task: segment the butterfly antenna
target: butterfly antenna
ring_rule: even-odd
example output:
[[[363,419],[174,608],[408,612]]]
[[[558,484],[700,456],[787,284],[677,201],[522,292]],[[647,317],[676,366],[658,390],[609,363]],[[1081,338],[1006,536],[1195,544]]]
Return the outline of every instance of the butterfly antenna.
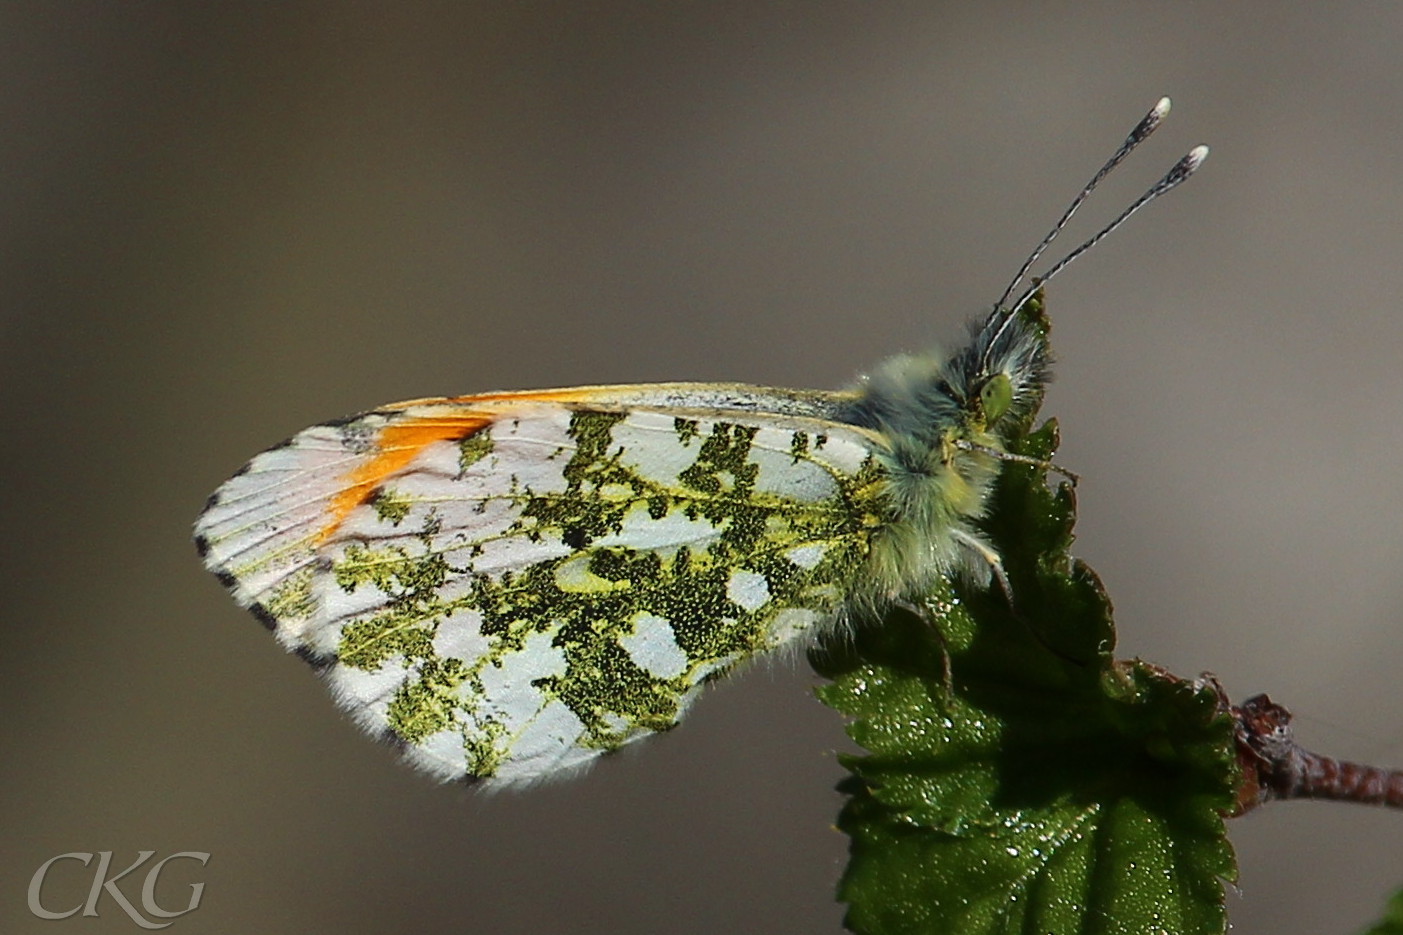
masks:
[[[1209,154],[1208,146],[1200,145],[1185,155],[1153,186],[1142,195],[1114,220],[1051,267],[1048,272],[1025,291],[1009,310],[1004,325],[1013,319],[1021,308],[1050,280],[1083,254],[1112,233],[1133,215],[1152,201],[1168,192],[1189,178],[1202,164]]]
[[[1156,130],[1170,110],[1171,100],[1163,96],[1134,128],[1114,154],[1097,172],[1074,199],[1054,226],[1032,252],[1009,284],[995,306],[996,311],[1004,309],[1009,298],[1039,258],[1066,226],[1082,204],[1105,177]]]

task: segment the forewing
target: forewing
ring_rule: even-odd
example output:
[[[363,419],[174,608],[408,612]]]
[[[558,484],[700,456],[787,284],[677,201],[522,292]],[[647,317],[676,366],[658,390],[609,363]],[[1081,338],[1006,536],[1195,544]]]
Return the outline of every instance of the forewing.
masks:
[[[336,698],[366,730],[395,739],[413,763],[441,777],[523,782],[582,764],[629,741],[675,725],[704,681],[755,655],[788,642],[835,614],[867,555],[872,528],[871,493],[877,478],[869,437],[855,428],[789,412],[733,411],[642,406],[635,391],[468,398],[411,403],[307,430],[258,457],[214,494],[195,531],[207,564],[288,648],[324,670]]]

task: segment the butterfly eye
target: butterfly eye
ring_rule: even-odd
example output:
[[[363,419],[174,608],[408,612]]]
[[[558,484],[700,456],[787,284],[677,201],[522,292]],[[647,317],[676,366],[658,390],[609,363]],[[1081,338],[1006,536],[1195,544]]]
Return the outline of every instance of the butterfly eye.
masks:
[[[986,424],[991,425],[997,422],[1011,407],[1013,400],[1013,387],[1010,379],[1005,373],[999,373],[990,378],[980,390],[980,400]]]

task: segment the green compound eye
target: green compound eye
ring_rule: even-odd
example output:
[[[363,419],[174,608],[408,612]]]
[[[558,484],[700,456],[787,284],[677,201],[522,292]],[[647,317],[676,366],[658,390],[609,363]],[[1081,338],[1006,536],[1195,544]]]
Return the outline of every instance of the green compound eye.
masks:
[[[981,403],[986,422],[990,425],[997,422],[1011,407],[1013,400],[1013,390],[1010,378],[1006,374],[1000,373],[992,377],[980,390]]]

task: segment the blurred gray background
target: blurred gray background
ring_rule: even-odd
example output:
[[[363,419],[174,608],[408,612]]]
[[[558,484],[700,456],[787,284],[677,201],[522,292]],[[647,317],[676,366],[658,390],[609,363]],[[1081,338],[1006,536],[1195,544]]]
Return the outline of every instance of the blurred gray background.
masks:
[[[1100,571],[1117,604],[1121,652],[1189,675],[1211,668],[1237,698],[1265,689],[1295,711],[1306,744],[1353,758],[1403,763],[1403,488],[1403,315],[1403,9],[1393,5],[869,3],[9,3],[0,12],[0,369],[1,441],[0,930],[135,932],[109,897],[99,918],[42,924],[24,909],[24,886],[43,860],[68,851],[209,851],[209,867],[172,865],[160,892],[177,907],[189,881],[206,882],[203,905],[169,932],[837,932],[843,910],[831,899],[847,843],[833,828],[843,726],[809,695],[815,680],[802,663],[758,667],[712,691],[685,725],[569,783],[486,798],[408,772],[341,717],[318,684],[201,570],[187,532],[207,493],[251,455],[307,424],[405,397],[585,383],[691,379],[834,387],[891,352],[952,338],[992,300],[1071,195],[1161,93],[1175,98],[1172,120],[1079,217],[1085,235],[1199,141],[1215,148],[1204,172],[1061,277],[1049,294],[1060,366],[1047,408],[1065,427],[1061,461],[1082,474],[1079,552]],[[1242,880],[1228,902],[1239,933],[1351,933],[1403,878],[1403,814],[1293,802],[1232,823]],[[82,900],[89,878],[72,861],[45,889],[57,908]]]

